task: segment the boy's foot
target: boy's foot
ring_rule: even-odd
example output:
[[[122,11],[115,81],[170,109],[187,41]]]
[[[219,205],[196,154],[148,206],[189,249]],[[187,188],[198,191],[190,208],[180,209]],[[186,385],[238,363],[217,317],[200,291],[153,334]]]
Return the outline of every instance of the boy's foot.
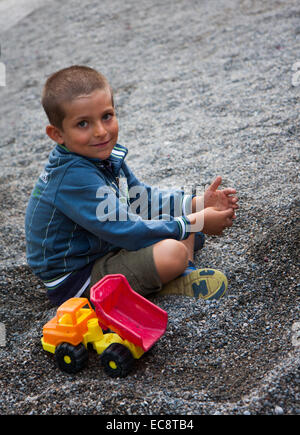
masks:
[[[163,286],[162,290],[155,295],[171,295],[171,294],[188,296],[197,298],[197,299],[201,298],[205,300],[220,299],[227,290],[228,284],[226,276],[220,271],[213,269],[196,269],[190,266],[180,277]]]
[[[195,232],[194,249],[195,252],[203,248],[205,241],[205,235],[201,232],[197,232],[196,234]]]

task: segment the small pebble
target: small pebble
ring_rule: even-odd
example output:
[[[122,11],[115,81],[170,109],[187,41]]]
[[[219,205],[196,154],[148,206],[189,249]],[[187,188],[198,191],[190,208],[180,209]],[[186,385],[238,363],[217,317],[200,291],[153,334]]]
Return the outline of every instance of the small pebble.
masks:
[[[284,414],[284,410],[282,409],[283,408],[277,405],[275,408],[275,410],[274,410],[276,415],[282,415]]]

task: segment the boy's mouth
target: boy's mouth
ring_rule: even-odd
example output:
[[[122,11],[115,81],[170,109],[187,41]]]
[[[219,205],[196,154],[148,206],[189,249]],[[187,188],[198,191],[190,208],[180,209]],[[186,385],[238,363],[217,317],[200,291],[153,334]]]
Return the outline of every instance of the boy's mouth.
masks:
[[[97,147],[103,147],[109,144],[110,140],[108,140],[108,141],[100,143],[94,144],[93,144],[90,146]]]

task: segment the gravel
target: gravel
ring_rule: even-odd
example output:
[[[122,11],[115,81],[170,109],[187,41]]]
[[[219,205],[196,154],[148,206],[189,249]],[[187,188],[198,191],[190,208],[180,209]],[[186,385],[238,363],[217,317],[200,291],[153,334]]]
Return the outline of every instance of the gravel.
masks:
[[[0,32],[1,60],[6,66],[7,86],[0,88],[0,148],[2,156],[0,166],[0,228],[0,318],[1,332],[0,414],[183,414],[285,415],[299,413],[299,292],[299,107],[300,85],[297,81],[300,35],[299,25],[300,9],[298,0],[275,1],[243,0],[189,0],[67,1],[50,0],[30,13],[14,26]],[[46,299],[44,289],[25,264],[24,214],[29,194],[53,146],[44,133],[46,119],[40,105],[41,88],[47,76],[55,70],[76,63],[98,68],[108,77],[114,89],[120,124],[120,142],[129,148],[128,162],[143,181],[163,187],[184,187],[187,192],[194,187],[201,191],[219,173],[223,178],[223,186],[236,187],[240,198],[240,208],[234,226],[221,237],[209,237],[203,250],[196,256],[196,264],[224,270],[229,280],[229,290],[222,300],[210,303],[177,296],[153,298],[154,302],[169,313],[167,332],[156,345],[136,363],[135,369],[126,379],[111,379],[103,374],[97,354],[90,352],[88,368],[75,376],[65,375],[56,368],[53,356],[43,352],[40,342],[42,327],[56,312]]]

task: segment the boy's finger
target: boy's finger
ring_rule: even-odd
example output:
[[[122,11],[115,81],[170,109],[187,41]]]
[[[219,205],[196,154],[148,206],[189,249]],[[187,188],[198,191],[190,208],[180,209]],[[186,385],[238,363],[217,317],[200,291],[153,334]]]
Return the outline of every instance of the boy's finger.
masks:
[[[236,189],[230,188],[225,188],[224,190],[223,188],[223,193],[227,195],[231,194],[235,194],[237,192]]]
[[[231,203],[231,207],[235,209],[239,208],[239,205],[237,204],[238,200],[237,198],[232,198]]]
[[[227,227],[231,227],[233,224],[233,223],[232,219],[228,218],[227,219],[226,223],[227,221]]]
[[[231,218],[234,214],[234,209],[232,208],[230,208],[224,211],[223,212],[225,217],[227,218],[227,217]]]
[[[218,176],[209,187],[208,189],[211,190],[215,191],[218,188],[222,181],[222,177],[220,176]]]

